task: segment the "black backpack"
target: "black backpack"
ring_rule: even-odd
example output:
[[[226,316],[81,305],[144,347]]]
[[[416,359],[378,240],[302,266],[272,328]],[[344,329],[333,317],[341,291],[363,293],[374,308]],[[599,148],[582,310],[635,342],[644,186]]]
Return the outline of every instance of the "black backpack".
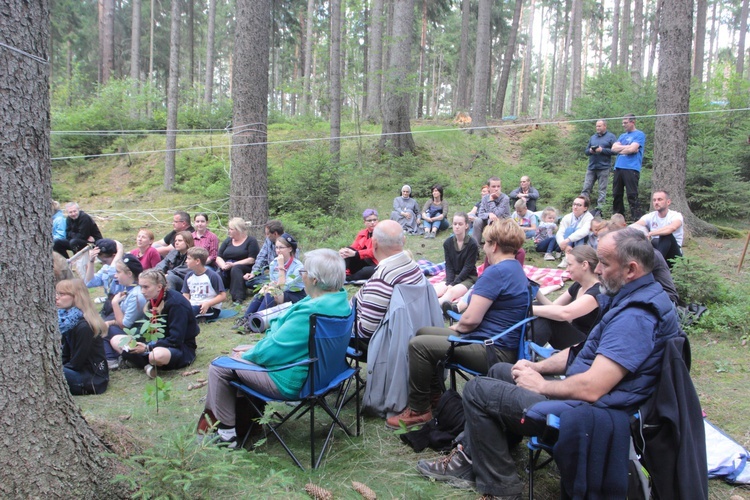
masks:
[[[450,451],[453,447],[453,440],[464,430],[465,419],[461,396],[454,390],[449,389],[443,393],[433,414],[433,419],[428,422],[418,429],[400,435],[401,440],[412,447],[415,452],[420,452],[429,447],[437,451]]]

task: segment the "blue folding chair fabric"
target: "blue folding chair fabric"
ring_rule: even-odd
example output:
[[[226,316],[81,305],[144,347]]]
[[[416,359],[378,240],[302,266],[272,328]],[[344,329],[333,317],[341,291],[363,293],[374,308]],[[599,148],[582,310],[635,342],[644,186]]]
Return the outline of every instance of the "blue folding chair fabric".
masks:
[[[301,365],[309,365],[308,377],[298,396],[292,399],[280,399],[269,396],[239,382],[230,383],[244,394],[249,397],[250,403],[258,413],[263,413],[254,401],[296,403],[293,409],[281,418],[279,422],[266,424],[268,429],[273,433],[290,456],[299,467],[305,469],[277,430],[294,416],[301,416],[310,411],[310,438],[311,466],[317,469],[327,448],[336,425],[352,436],[351,432],[339,417],[348,390],[359,368],[350,366],[345,359],[355,314],[353,310],[349,316],[343,317],[320,315],[312,315],[310,319],[309,346],[309,357],[299,362],[272,369],[268,369],[239,360],[226,357],[220,357],[213,361],[213,365],[234,370],[279,371]],[[325,440],[317,458],[315,450],[315,407],[323,409],[332,420]],[[356,435],[360,434],[360,400],[356,394]],[[336,399],[332,406],[325,397],[336,393]],[[252,430],[252,426],[240,445],[244,446]]]

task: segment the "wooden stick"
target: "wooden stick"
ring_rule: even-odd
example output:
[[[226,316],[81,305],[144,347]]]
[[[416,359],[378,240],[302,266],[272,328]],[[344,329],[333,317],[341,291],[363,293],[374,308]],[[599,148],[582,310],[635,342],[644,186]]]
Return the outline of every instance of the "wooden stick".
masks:
[[[748,249],[748,245],[750,244],[750,232],[748,232],[748,234],[740,260],[738,267],[738,271],[737,272],[739,273],[741,269]]]

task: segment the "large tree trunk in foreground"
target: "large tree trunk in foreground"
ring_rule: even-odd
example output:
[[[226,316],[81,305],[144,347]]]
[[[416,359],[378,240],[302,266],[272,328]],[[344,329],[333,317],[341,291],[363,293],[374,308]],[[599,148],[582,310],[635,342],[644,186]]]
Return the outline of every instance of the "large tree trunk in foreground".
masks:
[[[410,128],[410,108],[409,104],[410,86],[412,25],[414,17],[414,0],[394,0],[392,44],[389,51],[389,63],[385,83],[385,95],[383,107],[383,117],[382,132],[380,143],[381,148],[391,149],[394,154],[401,155],[407,152],[412,152],[415,147]]]
[[[60,343],[54,306],[50,228],[51,173],[49,155],[49,63],[49,6],[47,0],[28,1],[0,0],[0,29],[5,43],[31,55],[0,48],[0,110],[0,151],[4,176],[0,186],[3,227],[0,242],[0,360],[0,426],[4,429],[0,457],[0,498],[109,498],[124,494],[121,487],[115,488],[110,482],[115,473],[114,463],[104,456],[105,448],[89,427],[71,396],[62,371]]]
[[[267,177],[267,153],[266,140],[269,53],[270,21],[271,9],[270,0],[238,0],[236,14],[235,57],[233,75],[233,138],[230,199],[230,217],[238,216],[253,222],[252,232],[257,237],[263,237],[263,228],[268,218]]]
[[[167,96],[167,122],[165,164],[164,179],[163,183],[165,191],[171,191],[175,180],[176,141],[177,133],[179,81],[179,63],[181,11],[180,6],[181,0],[171,0],[171,22],[169,68]]]
[[[694,216],[688,207],[686,195],[686,169],[688,134],[688,120],[691,65],[690,60],[692,40],[692,3],[681,0],[664,0],[662,12],[666,14],[661,17],[659,29],[660,42],[659,67],[657,78],[657,94],[653,165],[652,190],[665,189],[671,194],[672,208],[682,213],[685,221],[686,229],[696,235],[715,232],[715,228]]]

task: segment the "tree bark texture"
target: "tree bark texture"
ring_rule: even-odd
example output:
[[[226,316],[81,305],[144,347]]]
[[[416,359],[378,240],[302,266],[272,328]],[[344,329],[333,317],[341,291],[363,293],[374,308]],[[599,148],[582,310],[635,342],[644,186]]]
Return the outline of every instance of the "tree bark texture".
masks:
[[[330,146],[330,151],[333,162],[338,163],[340,156],[341,112],[341,0],[331,0],[331,43],[330,66],[330,99],[331,103],[330,132],[331,139]]]
[[[491,0],[479,0],[478,8],[478,17],[476,39],[476,51],[474,69],[474,81],[473,104],[471,115],[472,117],[472,126],[476,128],[486,127],[487,123],[486,118],[487,110],[488,84],[490,72],[490,49],[491,45],[490,34],[491,12]]]
[[[620,31],[619,38],[620,42],[619,51],[619,68],[625,71],[628,71],[629,60],[630,28],[632,22],[631,19],[631,10],[630,8],[631,0],[621,0],[622,5],[622,9],[620,17]]]
[[[616,69],[618,64],[618,52],[620,32],[619,28],[620,22],[620,0],[614,0],[613,16],[612,21],[612,39],[610,55],[610,67],[613,72]]]
[[[463,111],[469,109],[469,98],[468,86],[469,74],[468,69],[469,47],[469,34],[471,17],[470,0],[462,0],[462,17],[460,39],[458,76],[458,86],[456,92],[456,105],[457,111]]]
[[[709,37],[709,46],[708,57],[706,73],[706,79],[708,82],[711,78],[712,73],[711,70],[713,61],[714,47],[715,39],[716,41],[717,31],[716,27],[717,21],[717,6],[718,2],[714,2],[712,8],[712,16],[711,29]]]
[[[649,79],[653,76],[653,71],[659,38],[659,24],[663,9],[663,0],[657,0],[657,4],[656,11],[652,25],[651,41],[650,46],[648,70],[647,74]]]
[[[117,489],[110,484],[115,464],[104,456],[105,448],[89,427],[71,396],[62,371],[60,340],[54,304],[54,289],[51,266],[40,264],[50,262],[52,242],[49,229],[51,196],[49,82],[50,8],[47,0],[24,1],[0,0],[0,31],[6,44],[23,51],[28,55],[5,49],[0,49],[0,108],[0,153],[4,176],[0,186],[3,226],[0,241],[0,360],[0,424],[4,430],[0,443],[0,498],[108,498],[118,496]]]
[[[384,0],[374,0],[370,14],[369,38],[370,44],[368,49],[367,70],[367,91],[365,111],[364,115],[366,120],[375,123],[379,122],[381,118],[381,105],[382,79],[383,43],[382,39],[384,23]]]
[[[746,55],[745,50],[746,36],[748,25],[748,8],[750,1],[748,0],[743,0],[740,13],[740,26],[736,67],[735,71],[740,78],[744,77],[744,64]]]
[[[531,91],[530,86],[532,61],[533,55],[533,28],[535,13],[535,0],[531,0],[529,17],[527,27],[527,31],[522,80],[522,93],[520,111],[520,115],[528,115],[529,111],[530,95]]]
[[[581,60],[582,44],[582,22],[583,0],[573,0],[572,7],[572,36],[571,45],[572,49],[571,74],[571,100],[580,97],[581,93],[582,68]]]
[[[498,91],[495,100],[495,112],[492,114],[497,118],[502,118],[505,98],[514,54],[518,30],[523,4],[523,0],[516,0],[515,5],[511,28],[503,59],[503,64],[498,87]]]
[[[419,90],[417,110],[417,118],[419,119],[423,118],[424,99],[424,77],[425,57],[427,26],[427,0],[422,0],[421,16],[420,58],[419,56],[418,85]]]
[[[692,75],[695,80],[702,83],[703,76],[706,29],[707,13],[708,7],[707,0],[696,0],[696,13],[695,34],[694,49],[693,68]]]
[[[164,185],[165,191],[171,191],[175,180],[175,170],[177,127],[179,92],[179,61],[181,13],[180,4],[181,0],[171,0],[171,18],[170,41],[169,72],[167,94],[167,122]]]
[[[688,116],[690,96],[690,84],[692,36],[692,3],[681,0],[664,0],[662,12],[666,14],[660,19],[660,37],[659,68],[657,78],[657,96],[653,162],[652,191],[656,189],[665,189],[671,194],[672,208],[682,213],[685,221],[686,229],[695,234],[702,234],[710,230],[711,226],[694,216],[690,210],[685,193],[688,134]]]
[[[412,27],[414,16],[414,0],[393,0],[393,34],[389,52],[390,56],[384,92],[383,119],[382,132],[380,143],[381,149],[390,149],[399,156],[414,150],[415,146],[410,127],[410,113],[409,98],[414,82],[410,79],[411,63]]]
[[[268,218],[267,179],[267,137],[269,45],[271,5],[269,0],[238,0],[236,14],[235,52],[233,75],[233,124],[235,128],[233,136],[230,200],[230,217],[238,216],[252,222],[252,232],[257,237],[262,237],[264,225]]]
[[[114,42],[115,4],[114,0],[99,0],[99,13],[100,17],[99,21],[100,63],[100,84],[106,85],[114,69]]]
[[[306,30],[305,40],[304,67],[304,112],[307,114],[312,114],[313,110],[311,106],[311,83],[312,63],[313,59],[312,54],[313,28],[313,20],[315,4],[315,0],[307,0],[307,7]]]
[[[188,44],[187,42],[189,56],[188,71],[188,80],[191,89],[193,87],[195,80],[195,57],[194,48],[195,44],[194,33],[194,4],[195,0],[185,0],[188,8],[188,18],[187,22],[188,28]]]
[[[216,4],[216,0],[209,0],[208,5],[207,34],[206,57],[206,69],[204,88],[204,103],[208,105],[212,104],[214,71],[214,59],[215,27]]]
[[[135,82],[138,82],[140,78],[140,42],[141,20],[141,0],[132,0],[131,40],[130,78]]]

